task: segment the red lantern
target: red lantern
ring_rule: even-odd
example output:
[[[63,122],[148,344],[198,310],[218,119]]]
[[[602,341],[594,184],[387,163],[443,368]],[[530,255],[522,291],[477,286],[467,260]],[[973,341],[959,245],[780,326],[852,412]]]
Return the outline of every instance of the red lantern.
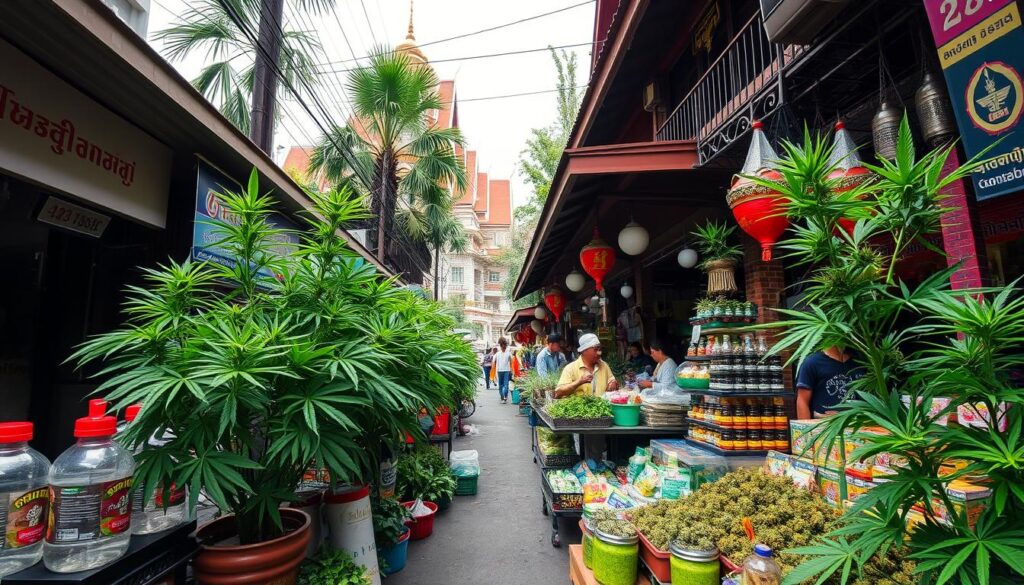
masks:
[[[772,257],[772,247],[789,225],[789,221],[785,214],[785,200],[777,190],[757,184],[744,176],[755,176],[775,181],[782,180],[781,174],[767,166],[778,158],[762,132],[762,123],[756,120],[752,123],[753,133],[751,146],[740,174],[735,175],[727,195],[727,201],[740,227],[761,244],[763,261],[770,261]]]
[[[554,317],[556,322],[560,322],[560,316],[564,310],[565,304],[565,296],[559,287],[553,287],[544,295],[544,301],[546,306]]]
[[[846,132],[844,122],[840,121],[835,124],[835,132],[833,148],[829,161],[830,166],[835,167],[827,177],[835,182],[832,191],[837,194],[843,193],[859,187],[863,183],[875,180],[873,173],[863,166],[855,144],[847,131]],[[837,221],[843,230],[852,235],[856,223],[853,218],[842,217]]]
[[[613,267],[615,262],[615,250],[600,238],[597,227],[595,225],[593,239],[581,249],[579,257],[585,272],[595,280],[597,290],[603,293],[603,279]]]

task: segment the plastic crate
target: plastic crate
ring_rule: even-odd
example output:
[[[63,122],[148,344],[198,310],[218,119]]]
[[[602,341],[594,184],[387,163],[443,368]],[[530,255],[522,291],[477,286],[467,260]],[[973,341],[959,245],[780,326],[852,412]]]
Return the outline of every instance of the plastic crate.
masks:
[[[459,476],[456,478],[457,482],[455,493],[455,495],[460,496],[476,495],[478,486],[478,475],[474,476]]]

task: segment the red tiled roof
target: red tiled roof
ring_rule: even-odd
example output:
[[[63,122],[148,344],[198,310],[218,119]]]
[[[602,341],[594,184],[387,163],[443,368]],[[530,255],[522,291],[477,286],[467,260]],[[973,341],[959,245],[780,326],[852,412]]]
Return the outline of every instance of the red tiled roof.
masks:
[[[455,88],[453,80],[440,81],[438,88],[439,99],[442,104],[435,124],[442,129],[447,129],[453,127],[454,117],[453,119]]]
[[[487,208],[488,211],[486,221],[482,222],[485,225],[510,225],[512,217],[511,189],[509,180],[493,180],[489,182],[489,200]]]
[[[284,161],[281,167],[287,172],[293,170],[299,173],[300,175],[305,176],[310,166],[310,156],[313,150],[313,147],[291,147],[288,152]]]
[[[461,198],[457,201],[457,205],[474,205],[476,200],[476,189],[477,163],[477,152],[472,150],[466,151],[465,169],[468,182],[467,188],[465,192],[461,194]]]
[[[489,203],[489,183],[487,173],[477,173],[476,192],[476,197],[474,205],[474,210],[479,214],[483,214],[485,221]]]

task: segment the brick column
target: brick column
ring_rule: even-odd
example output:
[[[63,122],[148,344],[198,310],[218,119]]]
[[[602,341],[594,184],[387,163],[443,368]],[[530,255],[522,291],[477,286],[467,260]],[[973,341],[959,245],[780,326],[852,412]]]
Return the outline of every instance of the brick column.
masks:
[[[964,180],[960,180],[949,185],[942,193],[945,197],[940,204],[951,209],[941,217],[943,241],[949,267],[963,260],[962,266],[951,276],[952,289],[978,288],[989,281],[988,266],[983,236],[978,215],[976,202],[968,190]],[[959,149],[953,148],[942,171],[944,176],[961,165]]]
[[[758,323],[767,323],[779,320],[781,316],[772,309],[784,306],[784,290],[785,286],[783,265],[777,254],[773,254],[774,260],[767,262],[761,260],[761,246],[756,240],[745,234],[741,235],[744,254],[743,266],[744,272],[746,300],[758,304]],[[793,389],[793,372],[787,367],[784,371],[784,380],[787,388]],[[778,330],[771,330],[765,333],[770,344],[776,340]],[[790,352],[786,352],[783,359],[787,358]]]

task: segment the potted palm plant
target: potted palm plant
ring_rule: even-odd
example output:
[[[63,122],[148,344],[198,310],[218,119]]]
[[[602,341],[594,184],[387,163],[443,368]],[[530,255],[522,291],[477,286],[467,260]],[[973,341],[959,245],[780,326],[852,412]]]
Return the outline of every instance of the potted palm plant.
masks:
[[[293,583],[308,542],[309,518],[300,511],[280,508],[295,499],[294,491],[306,468],[327,468],[332,483],[369,483],[378,476],[380,452],[408,432],[418,432],[415,412],[451,403],[456,387],[475,383],[476,363],[470,347],[451,333],[453,322],[436,306],[378,276],[339,236],[340,226],[367,215],[360,200],[347,188],[309,195],[314,203],[296,247],[282,253],[278,243],[286,233],[269,223],[273,200],[259,192],[258,176],[254,170],[244,192],[218,194],[230,220],[216,225],[224,262],[175,262],[145,271],[146,286],[130,288],[125,306],[128,322],[121,328],[88,340],[71,358],[81,364],[104,362],[99,389],[119,408],[139,401],[145,406],[121,440],[137,449],[137,481],[148,499],[158,486],[187,486],[192,508],[203,491],[224,514],[198,531],[203,548],[194,565],[199,583]],[[147,439],[155,434],[167,440],[159,447],[150,446]]]
[[[714,221],[709,221],[702,226],[698,226],[692,234],[695,238],[696,244],[703,258],[699,268],[708,273],[708,295],[725,294],[736,292],[738,288],[736,284],[734,271],[738,261],[742,256],[742,250],[738,245],[730,244],[737,227]]]

